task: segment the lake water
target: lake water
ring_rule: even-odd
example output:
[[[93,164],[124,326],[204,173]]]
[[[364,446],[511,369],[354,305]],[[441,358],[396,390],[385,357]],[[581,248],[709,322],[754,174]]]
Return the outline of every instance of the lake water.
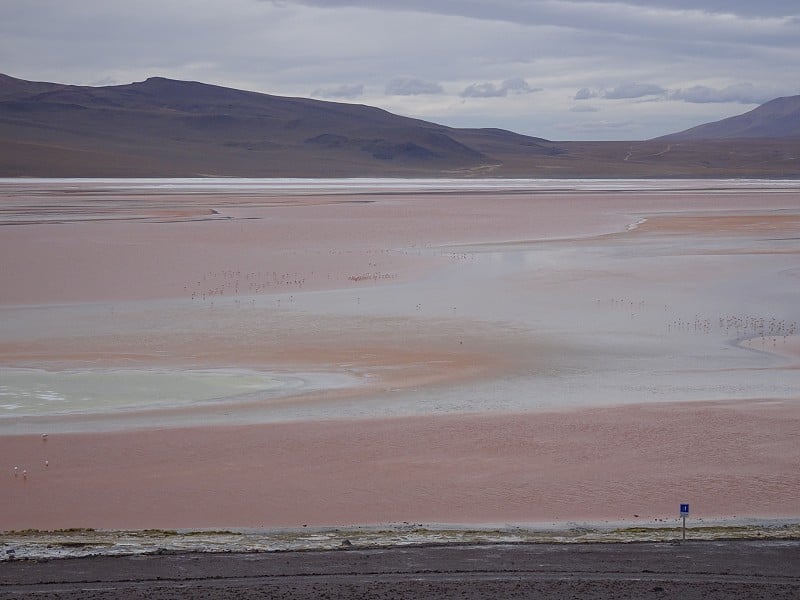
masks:
[[[356,244],[330,249],[329,256],[363,253],[370,266],[384,260],[382,252],[436,259],[439,266],[406,280],[344,281],[331,289],[282,291],[203,300],[176,299],[123,302],[4,306],[0,335],[9,348],[49,338],[66,348],[63,359],[38,361],[35,356],[0,362],[0,420],[17,425],[17,418],[123,412],[145,409],[248,404],[239,417],[266,420],[366,417],[435,413],[536,410],[644,402],[757,399],[778,401],[796,399],[800,378],[792,360],[779,356],[782,338],[744,348],[738,342],[761,335],[751,327],[731,328],[729,318],[782,322],[781,336],[798,334],[797,236],[708,230],[695,234],[640,234],[643,216],[620,210],[630,223],[612,234],[528,239],[462,244],[419,244],[411,238],[407,247],[363,248]],[[2,207],[22,219],[28,206],[60,206],[59,202],[106,203],[104,211],[113,211],[115,199],[129,194],[168,198],[170,194],[236,197],[368,193],[388,203],[405,194],[440,192],[531,194],[563,194],[567,216],[571,192],[628,198],[639,192],[664,201],[656,207],[668,215],[671,193],[692,193],[705,202],[703,214],[725,213],[730,193],[758,191],[764,199],[783,198],[781,206],[762,210],[761,203],[729,210],[730,214],[797,214],[799,181],[727,180],[500,180],[420,179],[269,180],[211,179],[76,180],[0,179]],[[530,362],[515,357],[507,373],[470,382],[431,386],[387,386],[368,395],[313,403],[282,401],[309,393],[362,386],[369,375],[392,369],[391,363],[366,368],[377,344],[394,345],[393,350],[409,352],[463,337],[529,352]],[[87,365],[71,356],[75,340],[139,337],[147,333],[156,347],[173,336],[193,336],[191,342],[224,349],[214,357],[181,367],[160,351],[137,359],[131,367]],[[300,336],[319,337],[336,342],[338,335],[354,348],[351,361],[332,357],[324,370],[279,368],[250,357],[264,344],[280,357],[281,344]],[[28,226],[42,246],[61,224],[53,220]],[[226,227],[231,244],[238,244],[243,227],[236,220],[204,223],[203,227]],[[269,239],[252,234],[238,251],[245,258],[261,251]],[[242,223],[268,222],[276,213],[257,205]],[[314,207],[293,208],[299,227],[314,219]],[[142,224],[163,238],[165,229],[188,224]],[[90,240],[103,223],[78,223]],[[347,221],[329,208],[322,225]],[[282,260],[292,253],[278,246],[270,260]],[[101,244],[86,253],[103,260]],[[707,200],[725,192],[718,205]],[[135,254],[138,240],[126,240]],[[219,358],[229,346],[231,359]],[[378,222],[389,231],[394,224]],[[159,264],[146,264],[155,273]]]

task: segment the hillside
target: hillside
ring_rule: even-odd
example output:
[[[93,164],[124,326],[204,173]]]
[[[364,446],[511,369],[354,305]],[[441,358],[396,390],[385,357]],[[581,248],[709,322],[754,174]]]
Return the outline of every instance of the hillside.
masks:
[[[489,154],[520,153],[529,157],[559,153],[558,147],[548,141],[497,130],[459,130],[397,115],[372,107],[254,93],[198,83],[155,78],[123,86],[87,87],[28,82],[5,76],[0,77],[0,175],[33,175],[188,176],[192,175],[333,176],[368,174],[421,174],[437,171],[478,169],[496,159]]]
[[[401,176],[617,177],[800,177],[800,135],[760,138],[721,147],[719,140],[665,138],[641,142],[555,142],[498,129],[461,129],[397,115],[369,106],[278,96],[155,77],[142,82],[116,86],[91,87],[27,81],[0,74],[0,176],[79,177],[178,177],[201,176],[287,177]],[[760,117],[761,130],[791,131],[782,120],[796,113],[774,107]]]
[[[660,140],[675,141],[721,139],[755,139],[800,137],[800,96],[793,96],[774,99],[746,113],[714,122],[702,125],[680,132],[661,137]]]

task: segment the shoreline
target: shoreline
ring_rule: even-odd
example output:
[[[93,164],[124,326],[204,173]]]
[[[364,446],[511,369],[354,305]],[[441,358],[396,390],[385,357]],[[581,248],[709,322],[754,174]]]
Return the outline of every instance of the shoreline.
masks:
[[[674,520],[651,523],[569,521],[552,523],[455,524],[393,523],[339,527],[208,530],[99,530],[91,529],[0,531],[0,563],[18,560],[47,560],[86,557],[182,554],[332,551],[347,549],[383,549],[416,547],[524,545],[534,544],[581,545],[680,542],[683,532],[679,518]],[[730,520],[696,520],[686,524],[686,541],[800,541],[800,517],[794,518],[754,518]]]

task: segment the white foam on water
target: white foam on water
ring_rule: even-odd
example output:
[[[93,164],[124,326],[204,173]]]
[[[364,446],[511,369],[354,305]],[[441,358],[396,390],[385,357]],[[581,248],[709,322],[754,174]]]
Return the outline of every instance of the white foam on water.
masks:
[[[326,389],[336,389],[357,386],[360,378],[351,373],[286,373],[264,372],[236,369],[179,370],[159,369],[78,369],[51,371],[42,369],[0,368],[0,377],[4,382],[0,392],[5,402],[0,406],[0,418],[25,416],[97,413],[188,406],[236,401],[267,401],[294,394]]]

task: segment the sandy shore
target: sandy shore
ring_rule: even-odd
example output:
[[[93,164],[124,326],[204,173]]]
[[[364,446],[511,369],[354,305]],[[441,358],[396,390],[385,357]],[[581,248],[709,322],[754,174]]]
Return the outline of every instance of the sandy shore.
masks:
[[[66,192],[55,184],[6,187],[0,243],[0,268],[7,282],[0,293],[0,367],[23,382],[0,397],[1,529],[76,527],[127,528],[320,526],[396,522],[486,523],[624,520],[650,522],[674,517],[678,502],[691,502],[696,515],[709,518],[798,517],[800,386],[797,356],[800,191],[740,189],[667,192],[525,192],[309,194],[108,192],[90,183]],[[201,370],[234,370],[294,382],[267,392],[200,400],[173,398],[162,388],[143,393],[159,410],[144,410],[100,383],[109,371],[134,382],[155,371],[169,378]],[[56,379],[79,377],[85,383],[63,390]],[[45,388],[36,376],[43,371],[56,375]]]

